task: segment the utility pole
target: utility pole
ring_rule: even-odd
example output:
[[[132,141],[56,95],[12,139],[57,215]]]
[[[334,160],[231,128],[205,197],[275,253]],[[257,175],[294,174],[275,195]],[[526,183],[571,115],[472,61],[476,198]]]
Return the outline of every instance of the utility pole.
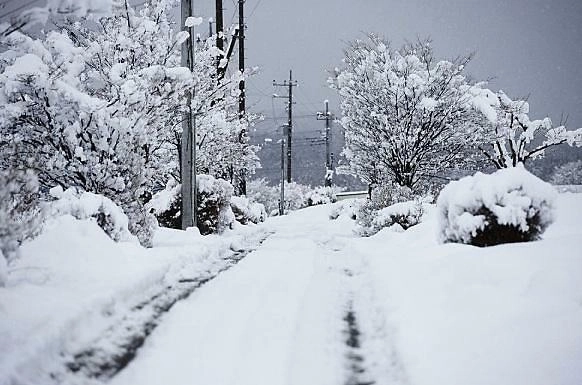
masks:
[[[245,71],[245,33],[244,10],[244,6],[245,0],[238,0],[239,9],[238,13],[239,19],[239,24],[238,29],[239,37],[239,70],[243,75]],[[244,79],[240,81],[239,88],[240,92],[239,101],[239,118],[241,119],[244,117],[246,108],[245,83]]]
[[[239,0],[238,3],[239,7],[238,11],[239,21],[238,27],[239,49],[239,71],[244,77],[245,69],[245,31],[244,8],[245,0]],[[245,81],[243,77],[239,84],[240,95],[239,96],[239,119],[245,119],[246,111],[246,98]],[[241,193],[246,195],[246,171],[243,169],[240,174],[239,187]],[[243,128],[239,135],[239,142],[246,146],[247,140],[247,134],[246,129]]]
[[[220,51],[224,51],[224,26],[223,11],[223,7],[222,0],[216,0],[216,46]],[[221,53],[217,58],[217,68],[219,67],[224,56]]]
[[[326,167],[325,180],[324,182],[327,187],[331,186],[333,181],[333,154],[331,151],[332,138],[331,125],[330,123],[333,118],[333,114],[329,113],[329,101],[325,99],[324,104],[324,112],[317,112],[317,120],[325,120],[325,137],[326,159]]]
[[[191,102],[195,92],[187,92],[187,107],[182,126],[183,130],[181,140],[181,179],[182,183],[181,187],[182,199],[182,229],[197,226],[197,198],[196,175],[196,126],[195,117],[192,112]],[[186,19],[193,16],[192,7],[192,0],[181,0],[181,18],[182,30],[189,32],[190,36],[182,46],[182,66],[187,67],[192,71],[194,60],[194,35],[192,27],[186,27]]]
[[[282,83],[276,83],[276,81],[273,81],[273,86],[278,87],[276,86],[287,87],[288,89],[288,96],[286,97],[288,100],[288,113],[287,136],[287,182],[290,183],[291,182],[292,168],[292,130],[293,124],[292,107],[294,103],[293,100],[293,87],[298,86],[297,82],[293,80],[292,75],[292,69],[289,72],[289,82],[285,81]],[[279,97],[277,94],[275,97]]]
[[[285,201],[285,190],[284,186],[285,182],[285,127],[283,127],[283,134],[281,140],[281,163],[280,186],[280,190],[279,213],[280,216],[284,215]]]

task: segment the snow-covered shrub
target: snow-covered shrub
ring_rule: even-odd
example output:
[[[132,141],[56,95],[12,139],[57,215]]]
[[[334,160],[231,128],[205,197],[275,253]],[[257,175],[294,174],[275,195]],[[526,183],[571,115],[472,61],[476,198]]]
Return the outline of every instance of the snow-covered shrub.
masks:
[[[41,221],[38,197],[38,182],[34,174],[30,171],[24,171],[12,169],[0,170],[0,254],[4,255],[0,260],[0,264],[5,263],[4,258],[10,259],[14,257],[18,247],[23,240],[33,235],[39,227]]]
[[[365,227],[362,225],[360,233],[363,236],[370,236],[375,234],[384,228],[393,228],[397,231],[403,231],[420,223],[423,215],[423,207],[421,201],[409,201],[398,203],[374,212],[371,223]]]
[[[306,185],[295,182],[285,183],[285,208],[292,211],[307,207],[308,205],[308,195],[311,191],[311,187]]]
[[[233,196],[230,201],[232,210],[235,216],[235,219],[240,223],[245,225],[249,223],[253,223],[257,224],[266,220],[267,214],[264,205],[252,201],[246,197],[242,196]]]
[[[280,195],[279,187],[269,186],[267,181],[263,178],[257,179],[248,182],[247,187],[247,197],[253,201],[264,205],[266,212],[270,215],[274,215],[278,210]]]
[[[423,214],[422,205],[423,199],[416,195],[411,188],[393,183],[376,186],[372,191],[371,198],[359,207],[356,213],[357,228],[356,232],[363,236],[370,236],[376,233],[385,227],[390,227],[397,224],[404,230],[419,223]]]
[[[396,203],[390,206],[380,209],[376,209],[374,205],[369,201],[360,207],[356,217],[357,224],[356,233],[362,236],[372,236],[384,228],[393,228],[399,231],[403,231],[421,222],[423,211],[422,201],[416,200]]]
[[[197,222],[198,228],[201,234],[205,235],[213,233],[220,233],[233,225],[235,218],[230,203],[234,190],[231,184],[224,180],[215,178],[209,175],[197,175],[198,197],[198,211]]]
[[[554,202],[558,193],[553,187],[530,173],[520,164],[516,167],[501,170],[489,175],[480,173],[449,183],[442,191],[437,201],[437,207],[439,215],[440,241],[445,242],[453,242],[470,244],[483,247],[505,243],[530,241],[539,239],[545,230],[553,222]]]
[[[554,171],[551,179],[551,183],[558,185],[582,185],[582,160],[575,161],[569,162],[558,167]]]
[[[233,186],[227,181],[208,175],[197,175],[197,182],[198,191],[197,200],[198,211],[197,220],[197,225],[201,234],[205,235],[213,233],[219,233],[233,224],[236,215],[245,216],[246,222],[251,221],[255,223],[266,217],[262,205],[250,202],[245,198],[233,197]],[[162,227],[182,229],[182,208],[181,185],[172,180],[167,183],[165,189],[156,193],[146,205],[146,209],[155,216]],[[242,201],[247,200],[246,206]],[[237,213],[236,209],[241,209]]]
[[[136,239],[130,232],[128,216],[112,201],[108,198],[97,194],[79,191],[75,188],[71,188],[64,190],[60,187],[55,187],[50,190],[50,195],[57,200],[49,203],[49,216],[54,217],[65,215],[70,215],[79,220],[91,219],[95,221],[112,240],[116,241],[128,241]]]
[[[145,205],[140,201],[142,197],[137,197],[136,200],[129,204],[124,205],[125,212],[129,220],[129,224],[128,228],[131,234],[136,236],[142,246],[147,247],[153,247],[153,238],[155,231],[158,226],[157,220],[154,216],[147,212]]]
[[[323,204],[335,203],[337,200],[337,193],[344,189],[333,186],[326,186],[324,187],[317,187],[307,193],[307,205],[311,206]]]
[[[181,198],[181,185],[172,179],[167,184],[164,190],[162,190],[153,195],[152,199],[146,204],[146,209],[155,216],[160,226],[168,228],[181,229],[181,207],[182,203]]]
[[[319,187],[313,188],[310,186],[294,182],[289,183],[285,182],[285,210],[296,210],[310,206],[335,202],[337,192],[342,191],[337,187]],[[280,186],[269,186],[265,179],[257,179],[248,183],[247,188],[247,196],[253,201],[263,204],[267,212],[271,215],[277,215],[280,196]]]
[[[335,220],[342,216],[346,216],[352,220],[356,220],[358,213],[362,205],[366,204],[367,201],[364,199],[348,199],[350,200],[341,201],[334,203],[330,211],[329,218],[331,220]]]
[[[385,208],[396,203],[414,200],[417,197],[411,188],[392,183],[386,183],[375,187],[372,191],[371,200],[372,207],[379,209]]]

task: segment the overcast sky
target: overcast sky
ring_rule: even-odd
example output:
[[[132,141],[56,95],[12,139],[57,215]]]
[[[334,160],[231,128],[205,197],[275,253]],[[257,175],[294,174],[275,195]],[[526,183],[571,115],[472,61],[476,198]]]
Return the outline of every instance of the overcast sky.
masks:
[[[334,93],[326,88],[327,70],[340,65],[345,42],[363,36],[365,32],[375,32],[389,39],[397,46],[416,37],[432,37],[437,56],[445,58],[476,52],[476,57],[467,69],[477,79],[493,78],[489,87],[504,90],[512,97],[529,97],[532,119],[548,115],[557,123],[563,113],[569,115],[568,126],[572,128],[582,127],[582,0],[299,0],[247,0],[247,62],[249,66],[259,66],[262,73],[249,81],[249,103],[270,117],[273,113],[271,95],[275,92],[271,84],[273,79],[280,81],[287,78],[290,68],[301,85],[296,94],[296,112],[298,116],[317,112],[325,98],[335,102]],[[213,13],[214,0],[194,0],[199,13]],[[227,22],[233,16],[236,9],[234,0],[224,0]],[[284,115],[282,100],[275,102],[275,115]],[[297,120],[301,126],[312,126],[307,122]]]

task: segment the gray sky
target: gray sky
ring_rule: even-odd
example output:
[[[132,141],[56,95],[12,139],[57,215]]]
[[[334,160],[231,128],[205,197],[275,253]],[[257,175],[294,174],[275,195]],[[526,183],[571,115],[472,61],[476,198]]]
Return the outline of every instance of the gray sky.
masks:
[[[259,66],[262,73],[249,81],[249,101],[268,116],[272,115],[271,93],[275,92],[271,84],[273,79],[282,80],[288,77],[288,70],[293,69],[295,78],[299,81],[296,111],[298,115],[313,113],[320,108],[324,98],[335,102],[334,93],[326,88],[326,70],[340,65],[345,42],[362,36],[369,31],[383,35],[397,46],[416,37],[432,37],[437,56],[445,58],[476,52],[476,57],[467,69],[477,79],[494,78],[489,87],[502,90],[514,97],[529,97],[532,118],[549,116],[557,123],[563,113],[569,115],[568,126],[572,128],[582,127],[582,0],[576,0],[300,0],[247,0],[247,61],[250,66]],[[194,0],[201,13],[212,12],[214,0]],[[227,9],[225,19],[229,20],[236,8],[234,0],[223,0]],[[282,101],[275,101],[276,115],[284,114]]]

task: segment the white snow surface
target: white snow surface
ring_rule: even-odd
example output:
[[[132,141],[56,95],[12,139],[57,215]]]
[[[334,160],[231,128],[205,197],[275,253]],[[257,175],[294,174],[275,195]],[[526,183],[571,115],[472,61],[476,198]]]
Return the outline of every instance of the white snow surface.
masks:
[[[40,236],[20,248],[20,257],[9,264],[6,286],[0,288],[0,384],[51,384],[49,374],[63,369],[60,354],[74,352],[86,346],[131,308],[166,286],[174,283],[182,277],[189,278],[214,269],[216,262],[233,249],[237,250],[246,247],[247,239],[265,231],[261,226],[240,226],[219,236],[214,235],[202,237],[194,228],[184,232],[160,228],[154,236],[154,248],[146,249],[135,242],[114,242],[89,218],[80,220],[70,215],[63,215],[50,222]],[[77,384],[79,379],[73,379],[70,384]],[[0,275],[4,272],[0,265]]]
[[[357,383],[433,385],[467,384],[476,385],[579,385],[582,381],[582,257],[578,248],[581,237],[582,194],[561,193],[556,200],[556,219],[541,241],[481,248],[457,244],[440,244],[435,236],[438,222],[435,207],[427,206],[424,222],[401,233],[386,229],[367,239],[353,236],[354,223],[347,214],[330,221],[330,205],[321,205],[267,220],[265,226],[238,228],[230,238],[197,236],[195,232],[162,231],[157,234],[155,248],[147,252],[134,243],[115,244],[92,223],[67,217],[23,248],[23,257],[9,268],[8,286],[0,289],[0,385],[31,371],[44,371],[61,348],[80,345],[101,330],[105,312],[121,312],[135,295],[170,277],[203,269],[205,258],[249,232],[265,229],[276,231],[259,249],[173,307],[127,368],[111,380],[114,385],[147,384],[328,384]],[[348,347],[346,314],[351,310],[355,316],[361,347]]]
[[[370,238],[355,238],[352,233],[353,222],[343,215],[334,221],[328,220],[329,206],[310,208],[267,221],[277,232],[257,251],[179,305],[155,332],[135,361],[112,382],[116,385],[193,383],[239,384],[331,384],[373,381],[377,384],[416,384],[421,385],[476,384],[517,385],[578,384],[582,382],[582,284],[579,278],[582,271],[582,257],[578,251],[582,195],[564,194],[559,197],[557,222],[550,227],[544,240],[525,244],[513,244],[481,249],[465,245],[439,244],[435,236],[437,222],[434,206],[423,223],[402,233],[385,230]],[[345,314],[350,306],[357,316],[361,349],[346,348]],[[348,356],[350,351],[363,356],[361,375],[353,375]]]

